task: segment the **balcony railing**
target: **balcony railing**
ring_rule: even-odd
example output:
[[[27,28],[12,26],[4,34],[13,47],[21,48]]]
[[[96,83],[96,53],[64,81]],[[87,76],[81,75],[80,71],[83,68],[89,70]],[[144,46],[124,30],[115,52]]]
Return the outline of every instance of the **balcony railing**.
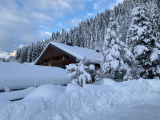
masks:
[[[65,68],[65,67],[68,63],[68,61],[66,60],[59,60],[61,61],[57,61],[50,63],[51,67],[52,66],[58,67]],[[49,65],[49,63],[45,63],[42,65],[46,66],[50,66]]]
[[[66,60],[62,60],[60,61],[56,61],[51,63],[51,66],[62,67],[60,68],[65,68],[65,67],[68,63],[68,61]]]

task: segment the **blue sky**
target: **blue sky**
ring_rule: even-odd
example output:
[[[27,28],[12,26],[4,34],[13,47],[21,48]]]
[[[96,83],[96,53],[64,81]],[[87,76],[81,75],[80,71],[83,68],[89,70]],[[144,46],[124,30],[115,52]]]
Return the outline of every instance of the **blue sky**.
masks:
[[[15,53],[17,48],[27,45],[31,44],[32,42],[36,42],[44,39],[45,38],[50,38],[50,37],[53,32],[60,31],[61,31],[63,27],[65,30],[69,30],[71,27],[78,26],[79,22],[82,20],[88,20],[86,19],[92,17],[96,16],[97,12],[103,12],[107,9],[113,9],[113,6],[118,4],[119,2],[123,2],[123,0],[0,0],[0,57],[6,57],[8,53]]]

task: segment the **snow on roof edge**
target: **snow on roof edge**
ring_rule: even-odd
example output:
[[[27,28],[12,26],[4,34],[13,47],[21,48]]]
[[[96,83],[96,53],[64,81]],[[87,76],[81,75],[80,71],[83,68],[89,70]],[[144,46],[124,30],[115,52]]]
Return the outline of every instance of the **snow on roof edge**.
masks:
[[[78,54],[70,50],[66,49],[63,47],[57,44],[61,44],[63,43],[51,42],[50,41],[51,44],[61,49],[69,54],[73,55],[74,56],[78,59],[82,60],[85,56],[78,55]],[[88,60],[92,63],[95,63],[100,64],[99,59],[96,60],[96,61],[89,58],[86,60]],[[83,49],[87,49],[89,48],[84,48],[76,46],[68,46],[70,47],[75,47]],[[64,44],[62,44],[67,46],[69,45]]]
[[[39,56],[35,61],[34,65],[35,65],[44,53],[50,44],[49,42],[46,47],[44,49]]]
[[[74,56],[78,59],[81,59],[81,61],[84,57],[73,52],[61,46],[56,44],[56,42],[50,42],[51,44],[57,47],[70,54]],[[62,44],[62,43],[61,42],[61,44]],[[65,45],[65,44],[64,43],[64,45]]]

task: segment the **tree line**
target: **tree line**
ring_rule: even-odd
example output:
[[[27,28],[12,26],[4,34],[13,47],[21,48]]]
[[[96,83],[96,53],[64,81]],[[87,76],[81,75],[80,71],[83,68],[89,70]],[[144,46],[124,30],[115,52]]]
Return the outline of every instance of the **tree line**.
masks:
[[[119,36],[119,40],[123,42],[126,42],[129,27],[132,22],[133,17],[131,13],[133,8],[135,7],[135,3],[138,3],[146,7],[146,11],[148,12],[148,17],[153,24],[154,30],[154,34],[158,34],[160,30],[160,17],[159,19],[160,13],[160,3],[156,0],[124,0],[124,3],[119,3],[116,7],[115,5],[113,10],[105,10],[105,12],[99,13],[93,18],[87,19],[86,21],[82,21],[80,22],[78,27],[70,28],[69,32],[62,29],[62,32],[58,31],[56,33],[52,33],[52,35],[50,39],[46,39],[42,41],[38,41],[37,43],[32,43],[31,45],[22,47],[22,48],[17,49],[17,52],[15,58],[19,63],[27,62],[29,63],[35,61],[49,42],[53,42],[52,41],[66,44],[70,43],[74,46],[84,47],[89,49],[100,50],[102,53],[103,44],[105,40],[106,32],[107,30],[110,26],[111,21],[110,20],[111,16],[119,25],[119,29],[120,30],[115,33]]]

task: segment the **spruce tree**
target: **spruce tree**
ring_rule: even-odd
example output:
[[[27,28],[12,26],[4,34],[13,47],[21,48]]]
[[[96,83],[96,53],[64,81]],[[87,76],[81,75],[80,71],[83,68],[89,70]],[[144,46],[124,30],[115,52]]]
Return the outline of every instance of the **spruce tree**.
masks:
[[[32,56],[32,45],[30,45],[28,50],[27,53],[27,61],[28,63],[32,62],[31,56],[32,58],[31,54]]]
[[[62,39],[61,43],[66,43],[66,33],[64,29],[62,29]]]
[[[83,60],[76,60],[80,62],[77,62],[79,63],[66,65],[66,71],[69,75],[69,76],[72,80],[73,78],[72,83],[77,84],[83,86],[86,84],[91,84],[93,82],[93,78],[95,74],[95,67],[94,65],[89,63],[88,60],[87,61],[84,57]]]
[[[120,41],[116,34],[119,28],[119,26],[118,22],[114,21],[113,18],[110,18],[110,24],[108,30],[107,28],[104,44],[102,51],[102,55],[100,67],[101,66],[99,73],[100,77],[109,77],[114,79],[115,78],[115,74],[116,72],[120,72],[124,74],[124,80],[132,79],[131,69],[129,65],[128,66],[128,62],[132,62],[133,58],[133,56],[131,52],[127,49],[124,43],[125,42]]]
[[[32,43],[32,62],[35,60],[37,55],[36,56],[37,51],[36,47],[34,43]]]
[[[17,49],[16,56],[15,54],[16,58],[17,62],[20,56],[20,49],[21,48]]]
[[[158,51],[155,44],[155,37],[152,35],[154,34],[153,29],[153,25],[150,20],[149,17],[149,15],[145,7],[141,5],[137,4],[136,4],[134,9],[132,11],[132,21],[131,25],[127,34],[127,40],[126,42],[128,47],[132,52],[135,58],[138,62],[138,65],[142,67],[142,72],[141,70],[140,76],[143,78],[147,78],[151,79],[156,78],[157,73],[156,66],[158,58]]]
[[[20,57],[18,58],[18,62],[21,63],[23,63],[23,57],[24,53],[22,47],[20,50]]]

